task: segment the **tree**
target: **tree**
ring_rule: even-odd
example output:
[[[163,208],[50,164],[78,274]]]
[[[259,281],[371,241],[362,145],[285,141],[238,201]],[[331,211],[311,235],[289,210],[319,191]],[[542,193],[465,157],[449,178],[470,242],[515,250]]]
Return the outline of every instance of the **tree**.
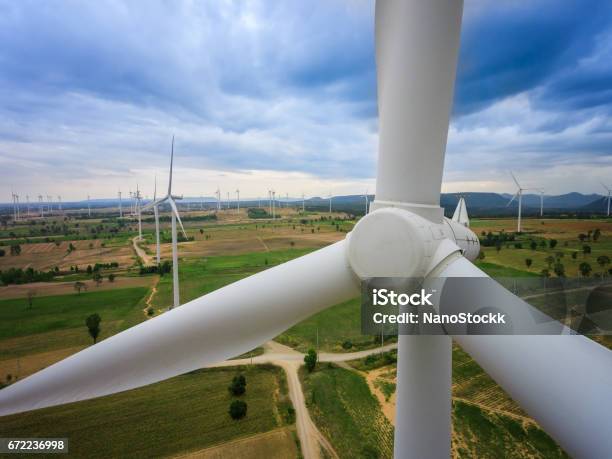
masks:
[[[554,271],[558,278],[559,277],[564,277],[565,275],[564,265],[560,262],[556,262],[554,266]]]
[[[550,249],[554,249],[555,248],[557,244],[557,240],[556,239],[552,239],[549,241],[549,245]]]
[[[597,258],[597,260],[598,264],[603,268],[608,264],[610,263],[610,259],[609,256],[605,255],[602,255]]]
[[[246,379],[244,375],[240,374],[233,377],[232,382],[228,388],[231,394],[235,396],[240,396],[244,394],[246,390]]]
[[[304,360],[306,367],[309,372],[312,372],[315,368],[317,361],[317,354],[315,350],[313,349],[309,349],[307,354],[305,355]]]
[[[532,263],[532,259],[528,258],[526,258],[525,261],[525,263],[528,269],[531,267]]]
[[[532,240],[530,244],[531,251],[532,250],[536,250],[537,248],[537,244],[536,242]]]
[[[74,285],[74,289],[77,290],[78,295],[79,294],[81,293],[81,290],[86,290],[87,288],[86,284],[80,281],[76,281]]]
[[[99,271],[95,271],[93,275],[93,279],[96,283],[96,286],[99,286],[102,282],[102,276]]]
[[[587,237],[584,233],[580,233],[578,236],[578,239],[581,241],[579,242],[584,242]]]
[[[0,257],[1,257],[5,256],[6,252],[4,251],[6,250],[0,249]]]
[[[578,254],[578,252],[577,251],[573,251],[571,255],[572,259],[576,259]]]
[[[16,256],[20,255],[21,251],[21,248],[19,244],[14,244],[10,246],[10,252],[11,256]]]
[[[582,262],[579,266],[579,269],[583,277],[588,277],[592,270],[592,268],[590,264],[586,262]]]
[[[591,253],[591,247],[588,245],[584,245],[583,247],[583,251],[584,255],[587,255]]]
[[[27,292],[27,298],[29,309],[32,309],[33,301],[33,299],[36,295],[36,291],[33,289],[29,289]]]
[[[242,400],[235,400],[230,403],[229,413],[232,419],[237,420],[242,418],[246,416],[247,410],[247,403]]]
[[[85,322],[89,333],[93,340],[94,344],[95,344],[99,335],[100,331],[100,327],[101,317],[96,313],[88,316]]]
[[[485,252],[482,250],[480,250],[478,257],[479,260],[484,260],[485,258]]]
[[[86,270],[87,274],[91,275],[93,273],[93,269],[91,265],[88,265]]]
[[[594,230],[592,238],[594,242],[597,242],[601,235],[601,232],[599,228],[598,228]]]
[[[552,256],[548,256],[545,260],[547,263],[549,268],[551,268],[552,264],[555,262],[555,258]]]
[[[112,283],[113,281],[114,283],[115,278],[115,274],[112,273],[108,275],[108,281]]]
[[[542,269],[541,272],[541,276],[547,278],[551,277],[550,276],[550,272],[549,269]]]

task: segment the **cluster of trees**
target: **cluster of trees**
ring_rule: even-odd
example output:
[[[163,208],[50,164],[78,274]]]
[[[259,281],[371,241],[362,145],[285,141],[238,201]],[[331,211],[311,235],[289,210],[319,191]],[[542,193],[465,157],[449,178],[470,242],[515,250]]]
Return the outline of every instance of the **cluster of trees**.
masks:
[[[515,234],[502,231],[494,235],[490,230],[487,234],[483,230],[480,240],[480,244],[485,247],[492,247],[494,246],[500,250],[503,243],[512,242],[515,240]]]
[[[245,394],[247,385],[245,375],[240,374],[233,377],[232,381],[228,388],[230,394],[234,397],[239,397]],[[232,419],[238,420],[246,416],[247,410],[247,404],[244,400],[234,399],[230,404],[229,413]]]
[[[0,270],[0,284],[4,285],[15,284],[23,284],[33,282],[40,282],[52,280],[57,271],[51,270],[46,272],[38,271],[30,267],[24,270],[20,268],[10,268],[5,271]]]
[[[157,265],[147,266],[141,265],[140,267],[139,274],[141,275],[158,273],[163,276],[165,274],[171,272],[172,268],[172,264],[169,260],[164,260],[158,267]]]
[[[249,218],[254,219],[267,219],[272,218],[272,215],[268,213],[265,209],[261,208],[249,208],[247,212]]]

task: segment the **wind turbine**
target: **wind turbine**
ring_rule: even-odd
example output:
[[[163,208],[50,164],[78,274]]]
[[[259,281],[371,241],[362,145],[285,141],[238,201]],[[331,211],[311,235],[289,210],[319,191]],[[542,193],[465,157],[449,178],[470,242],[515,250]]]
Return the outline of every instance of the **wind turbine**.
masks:
[[[62,213],[62,205],[61,196],[59,195],[57,196],[58,202],[58,211],[61,215]]]
[[[272,215],[273,221],[275,218],[275,208],[276,200],[275,196],[276,192],[273,190],[271,191],[272,199]]]
[[[122,211],[122,194],[121,190],[118,191],[119,207],[119,218],[123,218]]]
[[[543,211],[544,193],[544,189],[538,189],[535,191],[538,191],[540,195],[540,216],[542,219],[543,215]]]
[[[305,195],[306,194],[302,193],[302,213],[305,213]]]
[[[41,218],[44,218],[44,205],[43,196],[39,194],[38,196],[38,200],[40,209],[40,214]]]
[[[174,137],[173,135],[171,147],[171,156],[168,191],[165,197],[159,199],[155,199],[144,207],[143,210],[147,210],[153,208],[155,215],[156,227],[157,262],[159,266],[160,258],[159,223],[158,206],[165,202],[169,204],[171,208],[172,253],[173,266],[173,307],[177,308],[180,304],[179,292],[178,261],[177,220],[180,225],[183,234],[186,240],[187,236],[182,223],[175,201],[183,198],[172,194],[173,161],[174,149]],[[155,194],[156,192],[156,184],[155,186]]]
[[[329,212],[331,215],[332,209],[332,194],[330,190],[329,197]]]
[[[363,215],[367,215],[369,210],[369,203],[368,190],[366,190],[366,192],[364,196],[365,200],[365,214]]]
[[[142,232],[141,211],[141,195],[139,190],[139,186],[137,183],[137,188],[135,194],[135,206],[137,214],[138,222],[139,240],[142,240]]]
[[[113,336],[0,391],[0,416],[97,397],[139,387],[214,364],[248,351],[309,316],[360,294],[360,280],[383,277],[438,279],[451,302],[459,295],[470,296],[479,304],[508,305],[507,312],[531,307],[495,282],[474,290],[465,278],[489,278],[469,261],[476,259],[479,249],[478,237],[468,228],[445,218],[439,205],[444,159],[458,54],[462,9],[461,0],[384,0],[376,3],[376,41],[379,123],[379,140],[376,195],[369,214],[359,221],[346,239],[241,280],[196,299],[180,307]],[[453,335],[454,339],[572,457],[604,458],[612,451],[612,395],[612,352],[584,336],[570,334],[562,327],[562,336],[519,335]],[[452,340],[448,335],[398,336],[397,395],[394,453],[396,458],[450,457],[451,451],[451,410]]]
[[[517,232],[521,234],[521,224],[522,202],[522,194],[526,189],[521,187],[521,186],[512,172],[510,173],[518,189],[515,195],[511,199],[508,203],[506,207],[508,207],[514,200],[514,199],[518,197],[518,211]]]
[[[47,194],[48,210],[49,215],[53,214],[52,213],[52,196],[48,195]]]
[[[91,210],[90,199],[90,195],[87,195],[87,199],[88,213],[88,217],[91,217]]]
[[[26,195],[26,199],[27,213],[27,217],[25,218],[29,218],[30,216],[30,206],[29,195]]]
[[[237,199],[237,211],[239,214],[240,208],[240,193],[239,189],[236,189]]]
[[[606,189],[607,193],[607,216],[610,216],[610,206],[611,196],[612,190],[607,186],[600,182],[602,186]]]

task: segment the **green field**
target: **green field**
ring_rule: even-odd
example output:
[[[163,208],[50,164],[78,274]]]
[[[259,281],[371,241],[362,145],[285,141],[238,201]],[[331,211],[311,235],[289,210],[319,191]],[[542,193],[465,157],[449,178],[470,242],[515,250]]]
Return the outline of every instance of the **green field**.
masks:
[[[283,372],[279,368],[270,366],[246,367],[201,370],[142,388],[102,398],[0,418],[0,430],[3,436],[18,437],[64,437],[69,438],[70,455],[74,457],[100,458],[119,457],[141,458],[160,457],[195,451],[238,438],[268,431],[287,424],[287,408],[290,404],[287,395]],[[247,391],[241,398],[249,404],[246,417],[237,421],[232,419],[227,412],[232,399],[227,388],[232,379],[240,370],[247,378]]]
[[[181,303],[185,303],[205,294],[248,276],[268,268],[285,262],[303,255],[311,251],[310,249],[291,249],[266,252],[258,252],[241,255],[225,256],[213,256],[196,259],[182,259],[179,263],[179,279]],[[172,302],[172,275],[164,275],[157,286],[158,290],[153,300],[153,305],[157,308],[167,308]]]
[[[393,452],[393,427],[380,410],[378,402],[371,393],[366,382],[362,376],[354,372],[329,364],[321,364],[317,371],[308,374],[302,366],[300,374],[304,390],[305,398],[309,411],[316,425],[329,440],[341,458],[373,457],[390,458]]]
[[[453,437],[452,448],[454,457],[459,459],[491,459],[506,458],[510,459],[533,458],[551,459],[558,458],[569,458],[556,444],[550,437],[534,424],[525,424],[513,418],[483,410],[477,406],[454,400],[452,413],[453,427]]]
[[[74,346],[92,344],[85,325],[85,317],[97,312],[102,318],[100,340],[131,326],[144,319],[141,303],[148,289],[141,287],[130,288],[84,292],[80,294],[35,297],[31,309],[25,299],[0,300],[0,360],[40,352]]]

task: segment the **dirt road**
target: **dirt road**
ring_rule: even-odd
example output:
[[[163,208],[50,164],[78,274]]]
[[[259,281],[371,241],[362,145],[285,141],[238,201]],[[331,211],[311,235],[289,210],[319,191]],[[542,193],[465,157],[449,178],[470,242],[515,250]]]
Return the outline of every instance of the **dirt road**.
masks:
[[[132,239],[133,247],[137,255],[142,261],[145,266],[148,265],[152,265],[153,263],[153,258],[146,253],[138,244],[139,239],[138,235]]]

